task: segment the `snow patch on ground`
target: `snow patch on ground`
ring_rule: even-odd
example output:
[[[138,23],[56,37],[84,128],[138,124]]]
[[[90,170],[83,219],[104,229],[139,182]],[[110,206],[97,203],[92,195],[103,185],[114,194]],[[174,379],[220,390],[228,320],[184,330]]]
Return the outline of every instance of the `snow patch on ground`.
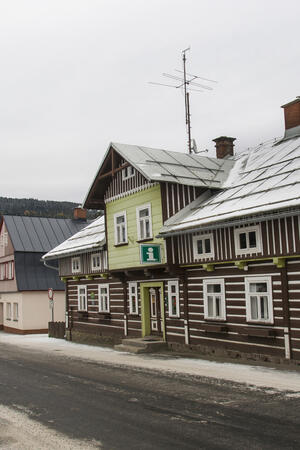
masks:
[[[82,449],[87,450],[98,449],[102,447],[101,442],[83,440],[71,439],[62,434],[55,431],[29,418],[26,412],[16,411],[13,409],[6,406],[0,405],[0,448],[7,450],[13,449],[18,450],[33,450],[31,449],[40,450],[58,449],[67,450],[77,450]]]
[[[50,353],[55,352],[59,352],[67,357],[76,358],[102,363],[112,364],[142,369],[163,371],[163,372],[205,377],[224,380],[241,383],[245,383],[250,389],[265,388],[289,392],[286,394],[292,397],[300,397],[300,373],[297,372],[266,367],[228,363],[215,362],[201,359],[181,358],[171,355],[138,355],[117,351],[111,348],[78,344],[59,339],[50,338],[46,335],[29,335],[21,336],[0,332],[0,343],[6,343],[34,350],[42,351]]]

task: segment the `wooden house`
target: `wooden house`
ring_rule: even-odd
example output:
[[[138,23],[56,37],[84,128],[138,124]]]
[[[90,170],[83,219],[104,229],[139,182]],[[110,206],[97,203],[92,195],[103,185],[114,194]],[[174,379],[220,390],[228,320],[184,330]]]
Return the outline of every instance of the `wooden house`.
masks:
[[[86,222],[82,220],[41,218],[42,217],[24,217],[3,215],[0,225],[0,329],[10,332],[22,334],[29,333],[39,333],[48,331],[48,322],[51,318],[51,312],[49,308],[48,288],[54,288],[54,319],[58,321],[65,321],[65,301],[64,286],[58,275],[58,271],[45,266],[40,260],[43,254],[82,228]]]
[[[300,116],[300,98],[284,106],[286,128],[283,138],[265,143],[237,155],[233,151],[234,138],[223,136],[214,140],[216,144],[216,158],[113,143],[109,147],[84,202],[84,207],[105,210],[105,233],[108,265],[95,275],[83,265],[88,251],[81,253],[78,263],[83,269],[79,272],[70,259],[60,264],[60,274],[66,282],[73,339],[93,338],[98,341],[120,342],[124,338],[158,336],[172,348],[194,350],[206,353],[217,353],[235,356],[241,355],[269,359],[300,359]],[[81,289],[85,288],[84,315],[79,313],[82,308]]]

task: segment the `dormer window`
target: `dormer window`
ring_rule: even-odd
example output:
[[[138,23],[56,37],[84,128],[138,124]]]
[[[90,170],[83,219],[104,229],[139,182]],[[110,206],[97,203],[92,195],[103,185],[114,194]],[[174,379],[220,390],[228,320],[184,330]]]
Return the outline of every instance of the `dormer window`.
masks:
[[[235,245],[236,255],[240,255],[251,254],[261,252],[261,236],[260,229],[259,225],[255,226],[235,229],[234,233],[235,235]]]
[[[128,166],[122,170],[122,177],[123,181],[124,181],[130,178],[134,177],[135,173],[135,169],[131,166]]]

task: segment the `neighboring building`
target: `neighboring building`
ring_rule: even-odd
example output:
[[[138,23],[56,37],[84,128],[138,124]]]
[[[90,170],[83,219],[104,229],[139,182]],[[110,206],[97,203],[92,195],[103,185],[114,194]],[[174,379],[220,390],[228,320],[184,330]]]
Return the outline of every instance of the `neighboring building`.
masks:
[[[252,357],[300,359],[300,98],[283,106],[285,112],[286,130],[283,138],[265,143],[236,156],[232,153],[234,138],[222,137],[215,139],[217,158],[213,158],[111,143],[84,202],[84,208],[105,209],[105,228],[108,262],[108,268],[104,265],[93,275],[86,261],[91,261],[90,251],[82,238],[80,254],[73,261],[70,256],[60,260],[60,274],[66,280],[72,338],[119,341],[124,338],[158,335],[172,348],[187,348],[207,353],[220,353],[234,356],[244,354]],[[101,234],[101,251],[104,251],[104,240]]]
[[[82,228],[87,222],[81,219],[59,219],[35,217],[9,216],[4,215],[0,224],[0,329],[21,334],[47,332],[48,328],[48,322],[51,318],[51,310],[49,309],[48,288],[54,288],[54,319],[58,321],[65,321],[65,299],[64,286],[58,275],[58,271],[44,266],[41,260],[43,254]],[[77,216],[81,214],[81,208],[76,208],[75,212]]]

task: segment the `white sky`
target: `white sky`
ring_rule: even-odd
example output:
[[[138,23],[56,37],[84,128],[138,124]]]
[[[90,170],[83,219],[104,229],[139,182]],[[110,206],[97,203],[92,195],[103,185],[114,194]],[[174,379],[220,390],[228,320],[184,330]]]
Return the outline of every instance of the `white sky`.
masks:
[[[212,92],[191,92],[192,133],[197,142],[198,149],[209,149],[208,155],[214,156],[214,144],[211,140],[221,135],[235,136],[237,151],[283,134],[283,112],[279,107],[299,95],[300,64],[299,51],[300,34],[299,30],[300,0],[75,0],[0,0],[0,143],[1,153],[0,176],[0,196],[33,198],[82,202],[110,141],[156,147],[186,152],[186,134],[184,118],[184,97],[179,90],[148,85],[148,81],[169,82],[160,75],[164,72],[176,74],[173,69],[181,69],[181,50],[191,45],[188,55],[188,71],[218,81]]]

